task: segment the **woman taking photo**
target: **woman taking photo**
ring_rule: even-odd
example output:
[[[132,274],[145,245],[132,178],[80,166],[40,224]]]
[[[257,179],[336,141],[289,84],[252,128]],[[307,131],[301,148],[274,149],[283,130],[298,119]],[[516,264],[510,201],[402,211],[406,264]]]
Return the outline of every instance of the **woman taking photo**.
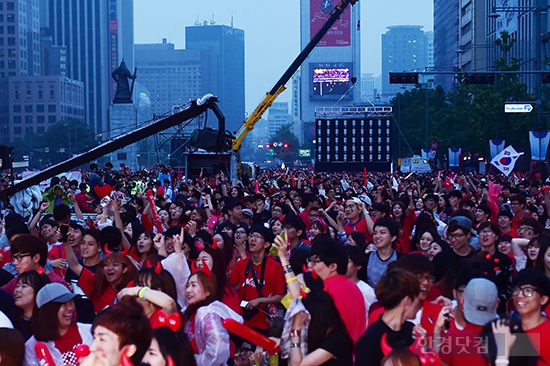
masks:
[[[77,295],[69,291],[64,285],[53,283],[44,286],[36,295],[36,303],[39,310],[33,322],[34,335],[25,343],[25,366],[37,366],[41,364],[36,352],[35,347],[37,342],[44,342],[50,353],[56,365],[77,365],[77,360],[73,350],[77,345],[84,344],[90,345],[93,340],[90,330],[90,324],[73,323],[73,317],[75,313],[74,299]]]
[[[188,307],[184,314],[184,330],[188,338],[194,353],[197,365],[206,366],[214,366],[225,365],[230,356],[230,341],[228,332],[222,325],[222,319],[231,318],[243,324],[243,318],[228,307],[222,303],[216,300],[216,280],[214,275],[207,275],[202,271],[198,271],[190,276],[188,281],[186,294],[187,298]]]

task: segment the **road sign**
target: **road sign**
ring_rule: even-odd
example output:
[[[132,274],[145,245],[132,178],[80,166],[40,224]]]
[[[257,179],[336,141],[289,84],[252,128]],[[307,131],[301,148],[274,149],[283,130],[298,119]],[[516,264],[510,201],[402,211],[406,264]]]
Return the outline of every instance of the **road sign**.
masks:
[[[530,104],[526,103],[524,104],[505,104],[504,107],[504,112],[507,113],[529,113],[533,110],[533,106]]]

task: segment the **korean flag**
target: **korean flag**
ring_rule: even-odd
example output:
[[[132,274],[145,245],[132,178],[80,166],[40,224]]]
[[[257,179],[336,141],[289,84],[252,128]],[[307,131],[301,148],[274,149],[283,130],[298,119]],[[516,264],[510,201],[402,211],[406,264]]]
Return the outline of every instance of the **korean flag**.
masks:
[[[507,176],[513,171],[516,161],[520,156],[524,154],[523,152],[519,153],[510,145],[503,150],[491,160],[491,164],[497,168],[503,173]]]

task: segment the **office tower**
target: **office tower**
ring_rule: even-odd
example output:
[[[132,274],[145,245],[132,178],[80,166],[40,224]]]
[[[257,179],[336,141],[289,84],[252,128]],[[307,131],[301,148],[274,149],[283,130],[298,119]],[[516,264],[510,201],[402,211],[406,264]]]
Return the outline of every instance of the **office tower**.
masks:
[[[486,22],[491,20],[487,16],[486,2],[479,0],[468,0],[460,3],[458,37],[458,47],[456,51],[458,55],[458,68],[462,71],[488,71],[492,69],[492,65],[488,62],[488,54],[492,48],[497,46],[493,43],[486,43]]]
[[[339,107],[350,106],[361,101],[360,85],[354,85],[352,80],[360,81],[361,72],[360,67],[361,54],[360,49],[360,1],[347,7],[340,17],[318,44],[306,61],[302,64],[300,74],[295,75],[295,79],[299,79],[300,115],[299,122],[301,126],[297,130],[301,131],[310,130],[311,124],[315,122],[315,107]],[[330,12],[341,2],[334,0],[330,1],[318,0],[301,0],[300,11],[301,22],[300,47],[304,48],[316,34],[329,17]],[[311,141],[304,141],[304,137],[302,133],[297,136],[302,143],[311,143]]]
[[[27,133],[42,135],[50,125],[65,119],[84,119],[84,84],[78,81],[58,74],[50,76],[42,75],[41,46],[39,20],[39,5],[38,0],[20,0],[14,1],[0,0],[0,143],[5,144],[11,143],[16,139],[23,139]]]
[[[203,90],[211,93],[217,96],[219,100],[219,106],[226,118],[226,129],[234,133],[240,128],[245,119],[245,88],[244,65],[244,31],[231,26],[210,24],[206,22],[202,25],[189,26],[185,28],[186,36],[186,50],[203,50],[201,58],[202,66],[200,72],[193,76],[197,80],[201,80]],[[215,119],[214,115],[209,111],[209,119]]]
[[[139,82],[149,90],[151,101],[151,112],[155,114],[161,114],[169,112],[173,107],[185,104],[191,99],[196,99],[202,96],[205,92],[202,87],[202,71],[201,50],[195,50],[175,49],[174,44],[168,43],[164,38],[160,44],[135,44],[135,59],[139,72]]]
[[[292,117],[289,113],[289,106],[287,102],[274,102],[268,110],[268,133],[269,138],[273,137],[275,142],[280,140],[277,140],[276,132],[282,127],[286,125],[292,124]]]
[[[452,72],[458,65],[458,55],[456,52],[459,45],[458,41],[459,37],[459,0],[434,0],[434,69],[440,71],[448,71]],[[454,75],[450,74],[440,74],[435,76],[435,84],[440,85],[447,91],[453,90],[454,84]]]
[[[425,32],[421,30],[424,26],[408,25],[387,26],[388,31],[382,35],[382,91],[384,100],[389,100],[396,94],[403,91],[403,85],[397,84],[389,84],[389,72],[418,71],[423,71],[429,66],[428,59],[428,38]],[[409,89],[415,86],[407,86]]]
[[[119,66],[123,58],[131,72],[134,68],[133,53],[133,0],[76,0],[72,1],[54,0],[40,0],[40,25],[43,37],[51,37],[52,45],[67,47],[65,76],[83,82],[85,90],[85,120],[100,140],[110,135],[108,117],[109,106],[113,98],[117,83],[111,78],[111,72]]]

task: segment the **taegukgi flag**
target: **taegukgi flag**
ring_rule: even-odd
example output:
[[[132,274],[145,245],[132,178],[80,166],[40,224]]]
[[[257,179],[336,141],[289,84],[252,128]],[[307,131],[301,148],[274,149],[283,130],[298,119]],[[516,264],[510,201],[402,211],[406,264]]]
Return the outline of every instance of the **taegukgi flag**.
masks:
[[[503,173],[507,176],[513,171],[516,161],[520,156],[524,154],[523,152],[519,153],[510,145],[503,150],[491,160],[491,164],[497,168]]]

